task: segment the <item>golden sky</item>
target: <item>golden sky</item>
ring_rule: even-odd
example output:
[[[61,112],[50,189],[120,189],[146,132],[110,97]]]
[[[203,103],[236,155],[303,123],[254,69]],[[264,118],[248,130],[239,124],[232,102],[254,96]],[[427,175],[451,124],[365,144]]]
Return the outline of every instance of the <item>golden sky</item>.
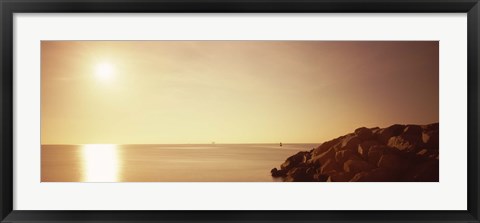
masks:
[[[372,127],[384,127],[394,124],[425,124],[439,121],[439,61],[437,41],[408,41],[404,42],[382,41],[367,42],[363,41],[41,41],[41,124],[42,144],[79,144],[102,143],[126,144],[185,143],[274,143],[318,143],[346,134],[361,126]]]

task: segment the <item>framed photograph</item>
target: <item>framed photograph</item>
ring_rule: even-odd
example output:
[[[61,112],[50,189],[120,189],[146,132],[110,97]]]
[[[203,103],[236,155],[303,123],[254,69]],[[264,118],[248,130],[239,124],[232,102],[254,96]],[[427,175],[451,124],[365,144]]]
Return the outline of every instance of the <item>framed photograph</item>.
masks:
[[[277,222],[367,222],[380,220],[406,222],[480,222],[479,211],[478,95],[479,7],[477,0],[380,1],[288,1],[171,1],[157,0],[137,2],[128,0],[65,1],[61,0],[17,1],[1,0],[2,133],[1,137],[0,222]]]

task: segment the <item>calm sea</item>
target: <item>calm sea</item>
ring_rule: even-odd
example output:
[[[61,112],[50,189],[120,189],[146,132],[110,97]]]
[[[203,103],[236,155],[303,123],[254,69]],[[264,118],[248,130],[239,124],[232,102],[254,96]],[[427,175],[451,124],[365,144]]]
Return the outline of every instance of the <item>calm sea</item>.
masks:
[[[285,144],[281,147],[277,144],[223,144],[195,145],[191,144],[179,145],[125,145],[103,144],[86,144],[84,145],[42,145],[41,164],[41,176],[42,182],[269,182],[277,180],[270,176],[270,171],[273,167],[277,167],[285,161],[285,159],[299,151],[310,150],[319,144]]]

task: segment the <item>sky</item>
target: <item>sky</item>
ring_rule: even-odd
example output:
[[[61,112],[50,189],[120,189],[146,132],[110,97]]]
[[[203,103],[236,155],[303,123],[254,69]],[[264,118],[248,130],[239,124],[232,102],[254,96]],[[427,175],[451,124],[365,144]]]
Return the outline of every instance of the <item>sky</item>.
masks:
[[[439,121],[439,45],[436,41],[219,41],[41,41],[41,144],[96,144],[101,143],[128,144],[245,143],[320,143],[354,131],[357,127],[387,127],[393,124],[427,124]]]

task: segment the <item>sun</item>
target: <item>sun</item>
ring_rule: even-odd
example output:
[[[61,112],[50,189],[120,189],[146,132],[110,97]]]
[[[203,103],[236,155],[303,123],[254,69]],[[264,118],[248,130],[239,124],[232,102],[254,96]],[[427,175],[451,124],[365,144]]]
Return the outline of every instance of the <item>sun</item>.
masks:
[[[95,76],[98,80],[103,81],[108,81],[114,78],[114,68],[112,64],[110,63],[100,63],[96,65],[95,70]]]

